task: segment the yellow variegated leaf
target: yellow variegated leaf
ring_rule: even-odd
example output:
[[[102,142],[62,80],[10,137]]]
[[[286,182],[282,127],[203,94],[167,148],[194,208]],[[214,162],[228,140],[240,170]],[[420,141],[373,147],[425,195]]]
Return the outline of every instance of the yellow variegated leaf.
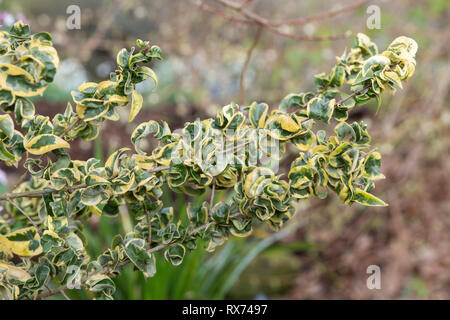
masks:
[[[77,102],[76,108],[76,112],[80,119],[82,119],[87,122],[88,121],[96,120],[104,115],[108,112],[108,107],[104,105],[103,100],[95,99],[84,99],[78,103]]]
[[[2,269],[6,269],[6,275],[10,277],[13,277],[17,279],[22,282],[26,282],[27,280],[31,279],[31,275],[29,273],[22,269],[13,265],[11,265],[5,262],[0,262],[0,271],[1,273]]]
[[[138,67],[137,72],[139,74],[140,74],[144,75],[144,79],[150,78],[155,82],[155,86],[158,86],[158,80],[156,75],[154,71],[150,68],[145,66]]]
[[[131,109],[129,117],[129,122],[132,122],[141,109],[143,104],[143,98],[141,94],[136,90],[133,90],[132,93],[132,102]]]
[[[253,169],[245,178],[244,186],[244,190],[247,195],[250,195],[251,193],[252,186],[255,184],[259,177],[260,178],[264,178],[264,176],[274,177],[274,174],[272,170],[268,168],[260,167]]]
[[[28,227],[10,233],[6,235],[0,235],[0,251],[4,251],[7,256],[11,256],[13,254],[20,256],[26,257],[30,257],[38,255],[42,253],[42,248],[40,244],[40,237],[35,227]]]
[[[94,174],[89,174],[86,178],[86,182],[88,186],[110,184],[110,182],[106,179],[98,175]]]
[[[77,90],[81,92],[90,91],[90,92],[94,92],[98,88],[98,84],[94,82],[85,82],[79,86]]]
[[[61,148],[70,148],[70,145],[66,141],[59,137],[55,135],[51,134],[44,134],[33,137],[29,140],[24,141],[24,146],[26,150],[32,154],[39,155],[44,154],[50,151]]]
[[[155,160],[154,162],[153,157],[144,155],[135,154],[134,156],[136,161],[137,166],[140,168],[147,170],[153,169],[156,165]]]
[[[7,114],[2,114],[4,115],[0,115],[0,134],[6,135],[5,136],[9,139],[13,137],[14,133],[14,123],[11,117]]]
[[[110,96],[109,96],[107,100],[105,100],[105,104],[111,104],[124,105],[128,103],[129,102],[129,98],[128,97],[115,94]]]
[[[38,51],[39,53],[38,57],[39,56],[41,60],[39,62],[43,65],[44,65],[49,63],[53,65],[53,68],[57,69],[59,66],[59,58],[57,52],[55,48],[49,45],[42,45],[42,42],[38,40],[32,40],[30,46],[30,51]]]
[[[128,175],[129,176],[114,179],[112,182],[114,185],[114,192],[117,194],[123,194],[128,191],[130,190],[130,189],[133,185],[135,181],[135,175],[136,174],[132,173]]]
[[[48,230],[51,232],[55,232],[56,229],[59,229],[68,225],[68,221],[67,217],[61,217],[57,219],[53,219],[50,215],[48,217],[47,215],[47,220]]]
[[[315,154],[327,151],[328,149],[328,147],[323,145],[317,145],[317,146],[313,148],[312,153]]]
[[[301,129],[301,127],[290,117],[286,115],[283,115],[278,118],[282,129],[291,132],[295,132]]]
[[[80,251],[84,250],[84,246],[82,240],[73,232],[71,232],[65,239],[67,244],[76,251]]]
[[[130,150],[129,148],[121,148],[109,156],[105,164],[105,167],[107,171],[110,176],[115,176],[118,174],[119,170],[119,158],[121,155],[123,153]]]
[[[373,195],[369,193],[358,188],[355,189],[355,194],[353,198],[354,201],[363,205],[370,206],[388,206],[388,204],[384,202],[384,201]]]
[[[255,101],[250,107],[249,112],[249,119],[254,128],[264,128],[265,123],[268,111],[269,108],[267,104],[262,103],[258,105]]]
[[[53,231],[49,230],[45,230],[43,233],[43,236],[48,236],[55,239],[62,241],[64,240],[58,235],[58,234]]]
[[[0,63],[0,70],[3,70],[0,73],[0,87],[9,89],[13,91],[16,96],[25,97],[29,97],[38,95],[42,95],[46,88],[46,86],[42,86],[38,83],[36,83],[32,75],[23,69],[17,66],[11,64],[5,63]]]
[[[113,81],[107,80],[106,81],[102,81],[97,85],[97,89],[96,89],[99,94],[103,94],[105,90],[112,90],[116,87],[117,83]]]
[[[102,210],[97,206],[90,206],[89,209],[89,211],[93,214],[97,216],[101,216],[102,214]]]

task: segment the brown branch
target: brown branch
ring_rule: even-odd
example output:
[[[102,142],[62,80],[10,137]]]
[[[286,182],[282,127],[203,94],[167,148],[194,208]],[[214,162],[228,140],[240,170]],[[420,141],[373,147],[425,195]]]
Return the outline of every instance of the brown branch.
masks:
[[[72,130],[81,120],[78,116],[77,119],[71,124],[66,128],[60,136],[62,138],[64,138],[65,135],[71,131],[69,130]]]
[[[225,13],[217,9],[206,4],[202,1],[198,1],[197,4],[199,7],[205,11],[212,13],[227,20],[234,22],[243,23],[245,24],[254,23],[250,20],[249,20],[233,16]]]
[[[61,289],[60,292],[65,298],[67,300],[71,300],[65,292],[65,290]]]
[[[343,39],[347,38],[350,34],[349,32],[346,32],[342,34],[331,36],[311,36],[296,34],[289,33],[282,31],[279,29],[270,25],[265,25],[266,28],[273,33],[289,38],[296,40],[315,41],[323,41],[336,40]]]
[[[142,203],[146,218],[146,220],[148,228],[149,235],[148,236],[148,243],[147,245],[150,250],[151,245],[152,237],[151,231],[152,233],[151,225],[151,221],[150,216],[145,204],[145,198],[144,201]]]
[[[79,56],[81,62],[85,62],[89,60],[94,50],[99,47],[105,37],[104,36],[115,20],[117,14],[122,9],[131,3],[125,0],[117,0],[112,2],[109,9],[105,12],[103,12],[99,21],[98,21],[96,30],[92,34],[86,42]]]
[[[345,98],[340,100],[335,103],[337,104],[341,104],[346,101],[360,93],[365,90],[371,87],[372,85],[370,84],[368,85],[367,85],[361,89],[358,90],[353,93]]]
[[[240,5],[228,0],[215,0],[215,1],[228,8],[240,13],[253,22],[263,26],[271,32],[279,35],[297,40],[318,41],[334,40],[347,38],[349,34],[345,33],[340,35],[332,36],[318,37],[320,36],[311,36],[295,34],[282,31],[272,22],[269,20],[247,9],[240,6]]]
[[[75,190],[86,188],[88,186],[85,184],[79,184],[81,185],[70,186],[62,187],[64,188],[58,190],[56,189],[49,189],[35,190],[23,192],[13,193],[8,193],[0,195],[0,200],[6,200],[25,197],[31,198],[36,197],[40,197],[45,194],[53,193],[58,192],[71,192]],[[148,170],[146,171],[151,173],[153,172],[157,172],[162,171],[169,169],[169,168],[170,167],[166,166],[164,167],[160,167]]]
[[[251,143],[251,141],[246,141],[248,142],[242,143],[242,144],[231,147],[222,151],[222,153],[226,153],[230,152],[235,151]]]
[[[25,172],[21,175],[17,181],[11,189],[14,190],[24,181],[28,174],[28,171]]]
[[[240,2],[240,8],[243,8],[249,5],[252,1],[253,0],[243,0],[241,4]]]
[[[14,193],[8,193],[0,195],[0,200],[5,200],[19,198],[25,197],[32,198],[37,197],[41,197],[42,195],[57,192],[70,192],[74,190],[85,188],[88,186],[85,184],[79,184],[81,185],[71,186],[67,186],[59,190],[53,189],[49,189],[35,190],[22,192]]]
[[[300,18],[277,22],[270,23],[275,27],[285,25],[303,25],[315,21],[322,20],[333,17],[340,14],[357,8],[370,1],[371,0],[362,0],[356,2],[352,4],[338,9],[332,10],[314,15],[307,17]]]
[[[38,228],[38,227],[27,213],[26,213],[16,204],[10,199],[8,197],[7,201],[26,217],[34,227],[41,236],[42,234],[42,233]]]
[[[249,49],[248,50],[246,55],[246,59],[243,66],[240,77],[240,98],[241,104],[245,105],[246,100],[245,93],[245,75],[251,58],[252,54],[258,43],[262,32],[263,26],[259,25],[253,41]]]

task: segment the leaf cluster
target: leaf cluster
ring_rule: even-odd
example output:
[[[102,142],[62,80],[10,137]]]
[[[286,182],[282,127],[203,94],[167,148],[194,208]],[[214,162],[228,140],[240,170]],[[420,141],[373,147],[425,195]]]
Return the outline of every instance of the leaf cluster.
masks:
[[[0,133],[0,160],[16,167],[22,158],[30,178],[8,193],[0,196],[5,212],[0,217],[0,299],[27,299],[44,298],[66,289],[83,288],[96,294],[98,298],[112,299],[115,290],[114,279],[124,265],[131,264],[148,278],[156,273],[155,252],[164,251],[164,258],[178,266],[187,253],[196,247],[197,239],[202,238],[206,250],[213,251],[231,236],[248,236],[256,223],[264,223],[277,231],[295,214],[298,200],[314,196],[325,198],[331,189],[346,204],[357,203],[368,206],[386,206],[385,202],[371,194],[376,180],[384,178],[380,170],[381,154],[370,149],[370,136],[364,123],[347,123],[348,113],[372,99],[379,100],[384,89],[394,91],[413,75],[415,67],[416,41],[406,37],[398,37],[382,53],[366,35],[358,34],[352,47],[339,58],[330,72],[315,76],[316,91],[288,94],[276,109],[271,110],[267,104],[255,102],[247,107],[232,103],[222,108],[215,117],[186,123],[182,129],[173,131],[166,122],[151,120],[138,125],[130,138],[136,150],[122,148],[112,153],[104,164],[95,158],[84,161],[71,158],[67,150],[74,139],[92,140],[100,133],[102,122],[119,120],[117,108],[130,106],[129,121],[133,121],[143,105],[143,99],[134,86],[150,77],[157,84],[156,74],[145,64],[161,59],[160,49],[144,41],[137,40],[137,48],[123,49],[117,54],[117,69],[107,81],[85,83],[72,93],[73,100],[63,113],[52,118],[37,114],[30,97],[41,94],[53,79],[60,61],[47,33],[31,34],[28,25],[18,22],[8,31],[0,31]],[[100,256],[92,257],[87,253],[87,240],[84,234],[82,221],[94,215],[116,218],[125,207],[136,221],[132,232],[116,235],[110,246]],[[212,190],[211,200],[197,207],[188,204],[187,217],[183,220],[162,199],[164,186],[175,192],[196,196]],[[297,157],[286,174],[277,174],[271,164],[282,157],[290,144],[296,149]],[[230,201],[214,203],[215,189],[235,191]],[[336,122],[333,135],[327,137],[325,130],[315,130],[317,122],[330,123],[333,118]],[[154,150],[147,152],[141,143],[150,136],[160,142]],[[58,161],[50,161],[49,154],[55,155]],[[61,286],[50,290],[50,284]]]

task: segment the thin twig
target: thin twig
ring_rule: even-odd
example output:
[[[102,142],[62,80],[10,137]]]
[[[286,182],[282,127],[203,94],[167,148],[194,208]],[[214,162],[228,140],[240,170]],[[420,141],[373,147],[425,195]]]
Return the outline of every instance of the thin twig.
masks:
[[[263,26],[258,24],[258,28],[252,43],[246,54],[246,59],[243,66],[240,77],[240,100],[242,105],[245,105],[245,76],[252,54],[258,43],[262,32]]]
[[[0,196],[0,200],[6,200],[25,197],[31,198],[40,197],[45,194],[47,194],[57,192],[68,192],[79,189],[85,188],[88,186],[85,184],[79,184],[81,185],[71,186],[67,186],[59,190],[53,189],[49,189],[35,190],[23,192],[13,193],[8,193],[1,195]]]
[[[17,181],[12,188],[12,190],[14,190],[24,181],[28,174],[28,171],[27,171],[22,174],[22,175]]]
[[[71,300],[65,292],[65,290],[61,289],[60,292],[66,299],[67,300]]]
[[[113,2],[107,11],[102,13],[100,20],[96,22],[97,27],[95,31],[91,35],[84,45],[82,50],[79,55],[81,62],[85,62],[89,60],[92,54],[96,48],[100,46],[104,38],[106,33],[116,19],[116,15],[127,5],[132,3],[128,1],[117,0]]]
[[[335,103],[339,105],[353,97],[365,90],[371,87],[372,85],[370,84],[368,85],[367,85],[361,89],[358,90],[353,93],[345,98],[338,101]]]
[[[213,207],[215,194],[215,178],[213,178],[212,183],[211,195],[210,202],[210,209],[214,208]]]
[[[325,19],[333,17],[340,14],[357,8],[370,1],[371,0],[362,0],[341,8],[324,12],[314,15],[308,17],[304,17],[296,19],[292,19],[284,21],[277,22],[273,22],[270,24],[276,27],[284,25],[303,25],[311,22]]]
[[[222,153],[226,153],[230,152],[235,151],[251,143],[251,141],[248,141],[246,142],[236,146],[231,147],[222,151]]]
[[[8,197],[7,201],[19,211],[27,218],[37,231],[40,234],[38,235],[42,235],[42,233],[38,228],[38,227],[34,222],[29,215],[22,210],[22,208],[21,208],[10,199]]]
[[[249,5],[252,1],[253,0],[244,0],[240,3],[240,7],[241,9],[244,8]]]
[[[274,23],[267,19],[262,17],[254,12],[242,7],[238,4],[228,0],[215,0],[215,1],[228,8],[240,13],[248,19],[258,24],[263,26],[271,32],[282,36],[298,40],[316,41],[335,40],[347,38],[349,34],[345,33],[340,35],[323,37],[315,36],[302,35],[285,32],[279,29]]]
[[[234,22],[243,23],[245,24],[254,23],[250,20],[249,20],[242,18],[232,16],[206,4],[202,1],[197,1],[197,5],[202,9],[205,11],[212,13],[225,19]]]
[[[289,38],[296,40],[315,41],[327,41],[344,39],[349,37],[351,33],[349,32],[345,32],[345,33],[333,36],[311,36],[296,34],[289,33],[282,31],[279,29],[275,27],[270,26],[266,26],[267,29],[273,33]]]
[[[6,200],[25,197],[32,198],[36,197],[40,197],[43,195],[51,193],[60,192],[72,192],[75,190],[86,188],[88,186],[85,184],[79,184],[81,185],[70,186],[62,187],[64,188],[58,190],[56,189],[49,189],[35,190],[23,192],[15,193],[8,193],[0,195],[0,200]],[[157,172],[167,170],[169,169],[169,165],[164,167],[159,167],[152,169],[147,170],[147,172],[154,173],[152,172]]]
[[[80,118],[77,118],[74,122],[67,127],[60,136],[62,138],[74,128],[81,120]]]
[[[144,201],[142,203],[144,211],[145,212],[148,229],[148,234],[149,232],[148,238],[148,242],[147,246],[150,250],[151,245],[152,237],[151,231],[152,233],[151,226],[151,222],[150,215],[146,207],[145,202],[145,198]]]

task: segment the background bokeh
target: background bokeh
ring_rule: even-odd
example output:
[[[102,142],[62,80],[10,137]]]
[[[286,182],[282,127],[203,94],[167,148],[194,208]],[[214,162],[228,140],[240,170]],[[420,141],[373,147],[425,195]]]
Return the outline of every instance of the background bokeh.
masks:
[[[327,299],[450,299],[450,121],[449,84],[450,2],[446,0],[408,0],[386,1],[378,0],[329,19],[307,24],[287,31],[310,35],[334,35],[348,31],[366,33],[383,49],[398,35],[413,37],[419,44],[416,73],[407,85],[395,95],[385,94],[381,108],[377,114],[375,105],[354,110],[350,119],[368,123],[373,145],[383,154],[382,170],[387,178],[376,185],[375,194],[390,203],[387,208],[346,207],[332,194],[325,200],[305,201],[295,218],[298,222],[277,234],[258,229],[250,239],[230,241],[214,254],[207,254],[200,248],[187,257],[182,266],[174,267],[159,258],[157,276],[147,281],[129,266],[119,277],[116,298],[130,299],[248,298]],[[172,128],[181,127],[184,122],[211,116],[223,105],[239,100],[239,78],[246,55],[256,31],[256,26],[232,22],[199,8],[194,0],[38,0],[0,0],[0,24],[7,27],[19,18],[30,24],[33,32],[46,31],[51,32],[62,62],[55,81],[36,102],[37,112],[51,116],[63,111],[72,91],[85,81],[101,81],[115,68],[115,55],[120,48],[133,46],[137,37],[162,47],[164,61],[152,66],[159,77],[159,86],[155,89],[150,79],[138,88],[144,95],[144,109],[133,123],[124,121],[106,123],[100,136],[92,144],[77,140],[71,150],[72,157],[86,159],[94,156],[101,159],[120,146],[131,146],[129,136],[137,123],[154,119],[167,121]],[[246,104],[252,101],[267,102],[273,109],[287,93],[312,90],[314,74],[330,70],[336,59],[352,42],[351,38],[333,41],[313,42],[288,39],[263,30],[260,41],[253,53],[246,76]],[[350,2],[318,0],[253,0],[248,8],[272,20],[310,16]],[[87,224],[89,231],[89,249],[94,254],[100,252],[117,232],[126,232],[132,228],[132,217],[122,215],[119,220],[93,217]],[[76,4],[81,8],[81,30],[66,30],[67,6]],[[23,170],[2,166],[0,171],[1,191],[14,184]],[[377,4],[381,9],[381,29],[369,30],[366,26],[368,4]],[[369,290],[366,286],[368,265],[378,265],[381,269],[381,290]],[[180,216],[185,213],[185,197],[167,193],[165,201],[173,203]],[[73,298],[87,298],[86,293],[68,293]],[[214,1],[204,1],[214,7]]]

